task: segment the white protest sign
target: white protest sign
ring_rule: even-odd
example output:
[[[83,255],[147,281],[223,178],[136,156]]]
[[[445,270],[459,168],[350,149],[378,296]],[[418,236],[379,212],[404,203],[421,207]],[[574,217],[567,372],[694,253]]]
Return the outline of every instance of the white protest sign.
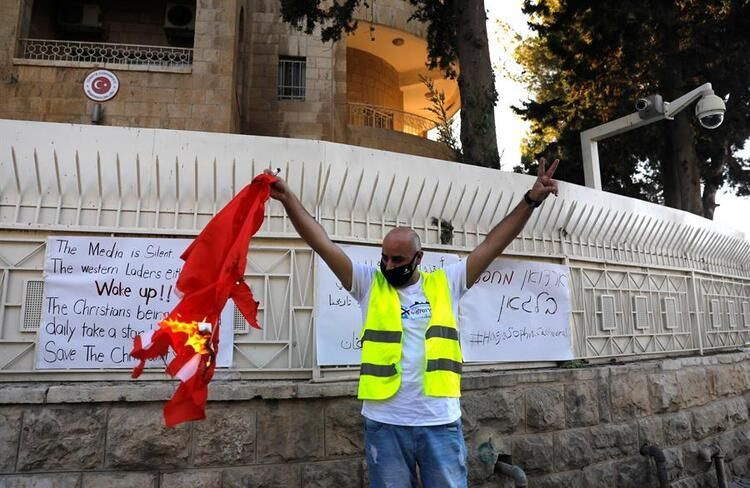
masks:
[[[498,259],[493,262],[461,300],[459,321],[462,350],[465,361],[524,361],[569,360],[573,358],[570,335],[569,318],[570,314],[569,271],[567,266],[536,262],[505,259]]]
[[[185,239],[120,238],[98,237],[68,237],[54,236],[48,238],[45,265],[45,292],[37,346],[36,369],[68,369],[133,368],[137,362],[129,357],[135,335],[156,328],[158,321],[173,309],[179,300],[175,288],[175,282],[184,263],[179,257],[192,240]],[[216,365],[224,367],[232,366],[234,306],[229,302],[221,314],[220,343]],[[163,367],[164,363],[160,360],[151,365]]]
[[[359,338],[363,322],[361,309],[359,305],[344,288],[325,262],[318,255],[317,294],[315,311],[316,325],[317,360],[318,365],[352,365],[360,363],[361,345]],[[371,246],[346,246],[340,246],[353,262],[374,266],[379,266],[382,248]],[[425,252],[420,268],[424,271],[432,271],[459,260],[457,256],[445,253]]]
[[[570,306],[568,268],[561,265],[517,260],[497,259],[489,266],[459,303],[459,328],[464,360],[468,362],[569,360],[573,358],[569,326]],[[322,365],[359,365],[361,345],[359,338],[363,321],[360,307],[343,287],[327,265],[318,257],[316,313],[317,364]],[[341,246],[353,262],[378,266],[381,248],[369,246]],[[459,260],[455,254],[425,252],[423,271],[430,271]]]

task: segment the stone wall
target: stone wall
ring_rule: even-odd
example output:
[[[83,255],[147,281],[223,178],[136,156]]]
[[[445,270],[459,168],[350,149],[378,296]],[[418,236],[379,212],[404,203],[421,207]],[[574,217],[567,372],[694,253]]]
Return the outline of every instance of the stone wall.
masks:
[[[367,485],[359,402],[354,398],[356,383],[311,384],[307,382],[231,381],[219,379],[212,384],[207,420],[164,429],[160,410],[174,388],[173,382],[73,383],[0,383],[0,487],[121,487],[359,487]],[[528,473],[531,487],[581,487],[644,488],[658,486],[653,462],[637,453],[643,443],[655,443],[664,448],[672,487],[716,487],[715,471],[697,459],[697,449],[717,442],[722,448],[730,476],[750,478],[750,352],[570,369],[512,371],[466,374],[462,401],[464,430],[470,458],[470,485],[476,487],[511,487],[510,481],[498,479],[491,471],[497,454],[507,454]]]
[[[375,2],[367,2],[367,5],[361,4],[354,12],[354,18],[362,21],[389,26],[409,33],[421,38],[427,38],[427,24],[414,20],[408,21],[415,10],[410,3],[399,0],[378,0]]]
[[[352,125],[347,128],[348,144],[394,152],[445,160],[453,160],[453,154],[445,144],[417,136],[396,131],[369,127],[357,127]]]
[[[403,95],[399,86],[399,76],[393,67],[376,57],[364,52],[347,48],[345,38],[335,43],[321,43],[319,29],[309,36],[280,21],[280,4],[275,1],[245,2],[241,3],[243,9],[242,38],[239,49],[240,76],[236,89],[240,103],[240,132],[245,134],[302,138],[338,142],[449,160],[449,152],[422,138],[418,141],[412,141],[393,131],[370,131],[364,134],[347,126],[348,116],[348,102],[359,102],[385,106],[401,110],[403,106]],[[278,65],[280,56],[305,57],[306,64],[304,100],[278,100]],[[407,2],[397,0],[376,3],[376,23],[384,24],[423,37],[427,36],[424,25],[416,21],[406,22],[413,9]],[[367,9],[359,9],[357,15],[370,19]],[[404,124],[399,120],[394,122],[394,129],[400,130]]]
[[[27,18],[30,18],[31,1],[27,0],[20,2],[13,0],[0,0],[0,19],[5,19],[0,24],[0,95],[0,99],[5,100],[5,85],[10,84],[10,76],[12,72],[12,66],[11,61],[15,51],[15,43],[13,42],[18,36],[18,30],[22,23],[18,13],[23,10]],[[25,31],[22,35],[26,35]]]
[[[243,40],[240,48],[243,54],[241,98],[241,132],[246,134],[304,138],[344,142],[346,87],[346,49],[343,42],[322,43],[319,34],[309,36],[291,27],[282,21],[279,1],[244,2],[243,6],[244,11]],[[304,57],[306,61],[304,100],[278,100],[278,65],[280,56]]]
[[[196,130],[218,132],[236,132],[236,102],[234,98],[235,70],[235,29],[238,10],[237,1],[197,0],[193,68],[145,68],[110,65],[106,66],[116,73],[120,81],[120,88],[116,98],[103,103],[104,112],[103,125]],[[83,94],[82,85],[87,74],[102,64],[27,60],[14,58],[17,40],[15,19],[19,19],[19,2],[15,0],[0,0],[0,18],[13,20],[0,24],[0,101],[0,118],[89,124],[93,103]],[[146,44],[147,38],[138,43]]]
[[[399,74],[392,66],[382,59],[371,54],[357,49],[347,48],[347,87],[348,103],[361,103],[391,108],[398,110],[403,110],[403,95],[399,86]]]

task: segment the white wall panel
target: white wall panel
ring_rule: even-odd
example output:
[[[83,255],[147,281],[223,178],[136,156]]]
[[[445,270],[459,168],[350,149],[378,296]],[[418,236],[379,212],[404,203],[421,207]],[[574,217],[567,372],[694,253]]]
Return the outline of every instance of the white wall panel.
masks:
[[[23,328],[23,312],[33,313],[33,301],[25,302],[26,282],[40,280],[45,239],[48,234],[91,234],[171,236],[193,236],[253,176],[267,167],[278,167],[308,209],[338,242],[376,244],[396,225],[414,226],[427,248],[465,253],[481,241],[489,230],[517,204],[534,179],[529,176],[350,146],[315,141],[165,130],[106,127],[0,120],[0,371],[32,372],[34,332]],[[669,353],[739,346],[750,338],[747,303],[750,299],[750,242],[743,235],[691,214],[608,193],[561,182],[559,198],[551,197],[535,212],[524,230],[505,252],[523,258],[570,264],[573,312],[571,317],[576,355],[582,358]],[[264,225],[252,244],[246,276],[261,302],[262,331],[247,330],[238,322],[234,357],[237,372],[252,374],[270,372],[283,376],[309,375],[314,368],[313,326],[314,260],[311,252],[299,238],[278,202],[268,204]],[[603,327],[602,298],[612,312]],[[711,317],[711,300],[718,301],[718,317]],[[729,303],[734,303],[734,319],[730,321]]]

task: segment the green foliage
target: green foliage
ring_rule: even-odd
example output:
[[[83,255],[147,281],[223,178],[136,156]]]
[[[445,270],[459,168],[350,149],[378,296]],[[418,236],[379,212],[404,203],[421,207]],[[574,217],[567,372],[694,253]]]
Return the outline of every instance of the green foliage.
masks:
[[[283,20],[308,34],[312,34],[316,26],[321,26],[321,37],[323,42],[338,41],[344,33],[353,32],[357,27],[357,23],[353,18],[353,12],[361,4],[368,8],[369,4],[364,0],[348,0],[329,2],[322,2],[318,0],[281,0],[281,10]],[[328,5],[321,8],[321,3]]]
[[[586,360],[578,359],[566,361],[558,364],[559,367],[563,369],[577,369],[585,367],[587,364]]]
[[[410,20],[415,19],[428,25],[427,33],[428,47],[428,65],[430,69],[439,68],[445,72],[448,77],[453,78],[457,77],[456,66],[457,57],[456,44],[456,17],[453,2],[462,0],[447,0],[443,1],[425,0],[409,0],[410,4],[415,7],[415,11]]]
[[[515,110],[531,122],[531,131],[524,147],[524,170],[528,172],[537,156],[558,157],[563,161],[557,173],[558,178],[583,184],[579,132],[633,112],[635,99],[659,92],[669,101],[706,82],[711,82],[718,96],[731,92],[724,124],[713,132],[701,128],[693,118],[691,106],[680,115],[691,119],[693,138],[683,142],[695,146],[697,161],[674,162],[675,148],[669,133],[675,129],[675,122],[661,122],[599,143],[603,185],[605,190],[658,202],[668,199],[673,191],[701,191],[700,187],[676,189],[669,185],[665,171],[677,164],[699,164],[706,190],[720,186],[725,182],[747,195],[750,181],[750,163],[736,155],[750,135],[750,35],[750,3],[744,0],[666,1],[593,2],[589,0],[525,0],[524,7],[536,36],[519,43],[515,58],[524,68],[523,78],[533,98]]]
[[[462,149],[453,129],[453,121],[448,115],[454,105],[450,104],[446,106],[445,93],[437,89],[432,79],[426,77],[420,74],[419,78],[428,90],[425,96],[430,103],[425,109],[434,115],[437,120],[436,128],[438,131],[438,141],[446,144],[453,154],[455,161],[462,162],[463,158]]]

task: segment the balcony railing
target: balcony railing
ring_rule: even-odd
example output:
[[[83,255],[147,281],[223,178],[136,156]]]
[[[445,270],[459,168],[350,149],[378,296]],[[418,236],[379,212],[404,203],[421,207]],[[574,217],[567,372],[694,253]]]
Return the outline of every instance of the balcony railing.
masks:
[[[348,103],[348,124],[358,127],[369,127],[387,129],[419,136],[426,137],[426,133],[430,130],[435,127],[435,123],[429,119],[410,113],[391,108],[360,103]]]
[[[193,49],[165,46],[159,46],[70,41],[66,40],[32,39],[20,39],[19,57],[26,59],[67,62],[120,64],[134,66],[187,67],[192,65]]]

